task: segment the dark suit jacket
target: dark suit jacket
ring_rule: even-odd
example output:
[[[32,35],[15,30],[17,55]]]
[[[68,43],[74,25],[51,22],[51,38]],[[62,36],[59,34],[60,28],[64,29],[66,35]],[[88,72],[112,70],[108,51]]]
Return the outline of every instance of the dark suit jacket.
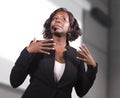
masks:
[[[65,52],[64,53],[65,62],[66,66],[65,65],[65,70],[62,77],[59,81],[60,82],[56,82],[54,78],[54,65],[55,55],[55,51],[51,51],[51,54],[49,55],[44,54],[40,53],[28,53],[28,50],[27,52],[26,48],[22,51],[13,68],[10,75],[10,82],[12,86],[13,87],[15,88],[21,85],[24,81],[27,75],[30,75],[30,84],[23,94],[22,98],[71,98],[71,96],[72,88],[75,87],[75,90],[78,96],[81,97],[85,95],[89,90],[93,84],[96,76],[97,71],[97,67],[95,68],[94,68],[90,65],[89,64],[87,72],[85,72],[84,64],[83,62],[76,59],[76,57],[78,54],[75,49],[69,46],[67,46],[67,51]]]

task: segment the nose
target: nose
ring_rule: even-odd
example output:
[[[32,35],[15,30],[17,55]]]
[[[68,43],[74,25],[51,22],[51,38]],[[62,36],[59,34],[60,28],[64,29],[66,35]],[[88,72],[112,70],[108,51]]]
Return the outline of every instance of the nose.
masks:
[[[57,17],[56,22],[60,23],[62,21],[60,20],[62,19],[58,18]]]

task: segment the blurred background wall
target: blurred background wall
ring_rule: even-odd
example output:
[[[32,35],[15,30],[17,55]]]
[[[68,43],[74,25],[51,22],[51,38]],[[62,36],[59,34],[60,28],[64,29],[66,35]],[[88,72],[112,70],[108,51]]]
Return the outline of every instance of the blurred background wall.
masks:
[[[62,7],[64,6],[66,7],[73,12],[78,20],[79,20],[81,28],[82,28],[83,34],[81,41],[79,44],[81,44],[81,42],[86,44],[93,55],[96,61],[98,62],[99,66],[97,77],[93,86],[90,90],[83,98],[119,98],[120,96],[120,84],[119,86],[120,80],[120,76],[119,78],[120,70],[119,72],[120,66],[119,67],[120,61],[120,46],[119,44],[120,40],[119,35],[120,37],[120,18],[120,14],[119,10],[120,6],[120,1],[118,0],[72,0],[74,1],[66,0],[62,1],[52,0],[47,0],[45,1],[49,2],[54,5],[47,7],[46,5],[46,9],[42,9],[41,13],[37,11],[38,15],[34,14],[39,17],[40,17],[41,20],[35,20],[40,18],[32,19],[29,23],[29,17],[21,16],[26,18],[29,25],[32,21],[36,21],[34,27],[34,25],[30,25],[30,28],[33,28],[33,30],[29,29],[29,26],[27,29],[31,30],[29,31],[21,31],[21,27],[24,28],[25,26],[26,25],[16,28],[19,32],[15,35],[16,37],[20,33],[22,33],[22,38],[26,32],[29,38],[21,39],[15,39],[11,31],[9,36],[7,38],[8,31],[5,35],[5,37],[3,37],[3,41],[0,42],[1,46],[1,49],[5,47],[6,50],[4,57],[8,57],[8,59],[16,49],[16,56],[13,57],[14,59],[9,60],[5,58],[0,58],[0,71],[1,75],[0,84],[0,98],[9,98],[7,97],[16,98],[20,98],[28,82],[27,82],[20,87],[21,88],[14,89],[7,83],[9,83],[9,73],[11,69],[13,67],[8,65],[13,65],[15,60],[24,46],[27,45],[31,39],[35,36],[38,38],[39,33],[37,32],[41,32],[40,22],[45,21],[43,17],[41,17],[42,13],[47,13],[45,19],[47,19],[49,15],[52,11],[58,7]],[[7,10],[8,13],[8,9],[4,9],[8,6],[6,4],[11,4],[7,0],[4,6],[3,8],[3,3],[4,2],[0,1],[0,12],[4,13],[5,16],[0,17],[0,21],[3,21],[3,17],[7,17],[4,19],[11,19],[8,17],[13,17],[12,14],[14,13],[5,14]],[[17,13],[19,16],[20,9],[24,6],[29,6],[30,10],[25,10],[27,11],[32,11],[30,16],[34,12],[31,5],[28,3],[33,1],[29,0],[24,0],[26,1],[25,5],[23,5],[16,8],[21,8],[18,10],[14,11],[14,12],[17,18]],[[20,49],[17,50],[18,47],[14,46],[11,46],[10,45],[9,40],[5,42],[4,40],[6,40],[10,38],[11,40],[14,39],[11,43],[25,43],[20,46]],[[3,31],[7,30],[11,30],[11,28],[6,28],[2,28],[5,26],[2,25],[11,25],[4,21],[4,24],[0,24],[1,29],[3,29]],[[78,98],[73,90],[72,97],[74,98]],[[20,5],[18,1],[18,0],[13,1],[13,3]],[[33,2],[39,2],[38,3],[38,5],[41,4],[41,1],[34,0]],[[8,51],[10,47],[15,47],[13,48],[14,51]],[[28,15],[26,14],[31,12],[23,12],[25,13],[22,15]],[[16,21],[20,22],[19,19],[16,18],[15,17]],[[6,70],[1,70],[5,67],[2,66],[6,66]],[[3,32],[0,31],[0,34],[3,35]],[[7,55],[9,52],[11,52],[11,55]],[[40,9],[41,7],[35,6]],[[8,74],[1,74],[3,73],[8,73]],[[7,76],[7,79],[3,78]],[[25,24],[25,21],[21,21],[24,23]],[[15,28],[12,28],[12,29],[16,30]],[[6,45],[9,46],[9,47],[6,47]],[[43,4],[44,6],[47,4]],[[31,32],[35,32],[34,34]],[[29,33],[31,34],[29,37]],[[2,55],[2,50],[1,53]]]
[[[119,11],[120,7],[120,1],[118,0],[110,0],[109,4],[109,8],[110,16],[112,20],[112,24],[111,29],[110,27],[108,34],[109,32],[109,53],[108,57],[109,55],[108,63],[109,61],[108,66],[108,78],[109,76],[108,81],[108,98],[119,98],[120,96],[120,75],[119,77],[120,73],[120,9]]]

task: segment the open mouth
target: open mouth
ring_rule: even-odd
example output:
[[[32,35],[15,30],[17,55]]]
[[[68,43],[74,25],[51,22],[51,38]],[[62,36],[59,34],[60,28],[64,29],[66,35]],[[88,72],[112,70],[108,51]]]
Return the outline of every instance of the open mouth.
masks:
[[[58,25],[53,25],[52,28],[54,31],[61,29],[62,27]]]
[[[58,25],[54,25],[54,28],[58,29],[62,28],[62,27]]]

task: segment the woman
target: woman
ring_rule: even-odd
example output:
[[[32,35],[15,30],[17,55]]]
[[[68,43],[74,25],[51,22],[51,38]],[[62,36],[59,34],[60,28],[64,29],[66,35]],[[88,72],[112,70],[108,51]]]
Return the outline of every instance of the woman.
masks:
[[[80,29],[77,20],[76,20],[71,12],[64,8],[60,8],[56,10],[55,10],[46,21],[44,25],[45,30],[44,28],[43,36],[45,39],[39,41],[35,39],[30,43],[30,45],[24,48],[16,62],[11,72],[10,77],[10,81],[11,85],[15,88],[21,85],[24,81],[27,75],[30,75],[30,83],[23,95],[22,98],[71,98],[71,96],[72,88],[75,87],[76,94],[80,97],[84,96],[89,90],[93,84],[96,76],[97,70],[97,64],[93,58],[89,51],[85,45],[82,45],[78,51],[69,45],[69,41],[73,41],[77,39],[79,35],[81,35]],[[87,71],[85,71],[84,63],[86,63],[88,67]]]

